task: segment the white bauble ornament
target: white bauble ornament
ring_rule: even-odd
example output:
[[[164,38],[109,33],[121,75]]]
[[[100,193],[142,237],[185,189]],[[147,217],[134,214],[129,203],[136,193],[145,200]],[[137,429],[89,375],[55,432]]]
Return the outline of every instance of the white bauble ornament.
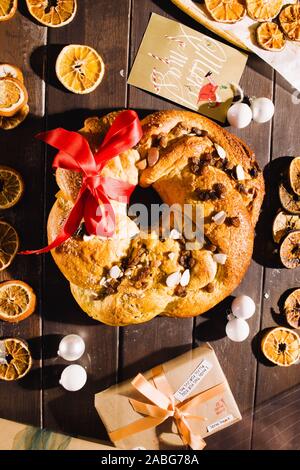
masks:
[[[240,342],[245,340],[248,337],[249,333],[249,327],[248,323],[244,320],[242,319],[236,318],[234,319],[229,321],[226,326],[226,334],[229,339],[236,342]]]
[[[262,97],[260,98],[254,98],[251,102],[251,107],[253,116],[253,120],[258,123],[264,123],[268,121],[273,118],[275,108],[273,103],[270,99]]]
[[[73,364],[68,366],[63,370],[59,383],[68,391],[77,391],[83,388],[86,383],[87,379],[87,374],[84,368],[77,364]]]
[[[85,343],[83,339],[78,335],[74,334],[71,334],[64,337],[61,341],[59,345],[59,349],[57,353],[59,356],[68,361],[74,361],[79,359],[83,354],[85,350]]]
[[[242,129],[243,128],[247,127],[250,123],[252,119],[252,112],[250,107],[245,103],[242,103],[239,102],[235,103],[228,109],[227,114],[227,119],[230,125],[236,128]]]
[[[256,306],[252,298],[246,295],[240,295],[235,298],[232,303],[231,308],[233,315],[238,318],[246,320],[247,319],[251,318],[255,312]]]

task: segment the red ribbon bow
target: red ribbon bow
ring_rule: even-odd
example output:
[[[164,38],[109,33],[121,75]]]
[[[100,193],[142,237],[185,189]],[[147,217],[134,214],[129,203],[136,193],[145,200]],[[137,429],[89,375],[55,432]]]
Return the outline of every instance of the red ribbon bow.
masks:
[[[88,233],[106,237],[113,236],[115,229],[115,215],[110,200],[128,203],[131,194],[135,186],[123,181],[108,177],[101,176],[101,172],[109,160],[136,145],[142,137],[142,128],[136,112],[127,110],[119,114],[108,131],[97,153],[93,154],[86,139],[81,135],[75,132],[71,132],[61,128],[39,134],[35,137],[46,142],[59,150],[54,160],[53,168],[61,168],[81,172],[83,176],[82,186],[64,227],[54,241],[44,249],[21,252],[21,254],[39,254],[47,252],[57,247],[71,237],[79,226],[82,219],[84,219],[86,227]]]

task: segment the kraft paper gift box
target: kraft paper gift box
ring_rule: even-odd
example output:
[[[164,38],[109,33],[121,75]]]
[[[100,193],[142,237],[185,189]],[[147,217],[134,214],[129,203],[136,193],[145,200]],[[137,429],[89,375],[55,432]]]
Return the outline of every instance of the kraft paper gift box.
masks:
[[[143,374],[139,374],[136,378],[111,387],[95,395],[95,405],[113,443],[121,449],[132,449],[138,447],[142,447],[148,450],[184,448],[188,445],[194,449],[202,449],[205,445],[205,440],[211,435],[241,420],[241,415],[224,374],[213,349],[207,342],[200,346]]]
[[[0,419],[0,450],[99,450],[117,450],[116,448],[111,446],[110,443],[98,443],[72,437],[31,426],[26,425],[3,419]]]

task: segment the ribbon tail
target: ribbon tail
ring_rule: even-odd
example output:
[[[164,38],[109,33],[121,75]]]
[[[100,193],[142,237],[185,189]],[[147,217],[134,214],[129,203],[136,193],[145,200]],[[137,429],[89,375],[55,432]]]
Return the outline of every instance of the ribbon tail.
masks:
[[[83,217],[84,208],[86,197],[85,192],[85,188],[82,188],[72,209],[61,231],[52,243],[45,247],[41,249],[37,250],[28,250],[18,253],[22,255],[41,254],[46,253],[54,249],[63,243],[71,237],[77,229]]]
[[[203,439],[200,435],[193,433],[190,427],[185,418],[183,415],[180,419],[176,420],[176,423],[178,431],[184,444],[189,446],[190,447],[194,450],[203,450],[203,449],[206,445],[205,441]]]
[[[22,255],[30,255],[34,254],[38,255],[41,254],[46,253],[54,249],[66,241],[69,237],[70,236],[64,236],[63,234],[59,234],[53,242],[49,245],[41,249],[35,250],[28,250],[22,251],[17,254]]]

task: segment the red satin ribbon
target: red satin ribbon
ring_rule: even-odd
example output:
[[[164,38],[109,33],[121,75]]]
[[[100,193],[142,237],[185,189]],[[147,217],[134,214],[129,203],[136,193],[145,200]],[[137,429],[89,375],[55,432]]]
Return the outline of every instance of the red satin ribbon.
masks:
[[[142,129],[137,113],[129,109],[119,114],[108,131],[97,153],[93,155],[88,143],[83,136],[75,132],[71,132],[61,128],[39,134],[35,137],[60,150],[54,160],[53,167],[81,172],[83,176],[82,186],[72,209],[66,222],[60,233],[52,243],[43,249],[26,251],[21,252],[21,254],[38,254],[45,253],[57,247],[71,237],[79,226],[83,218],[88,233],[106,237],[113,236],[115,229],[115,215],[110,200],[128,203],[131,194],[135,186],[123,181],[108,177],[101,176],[101,172],[109,160],[136,145],[142,137]]]

